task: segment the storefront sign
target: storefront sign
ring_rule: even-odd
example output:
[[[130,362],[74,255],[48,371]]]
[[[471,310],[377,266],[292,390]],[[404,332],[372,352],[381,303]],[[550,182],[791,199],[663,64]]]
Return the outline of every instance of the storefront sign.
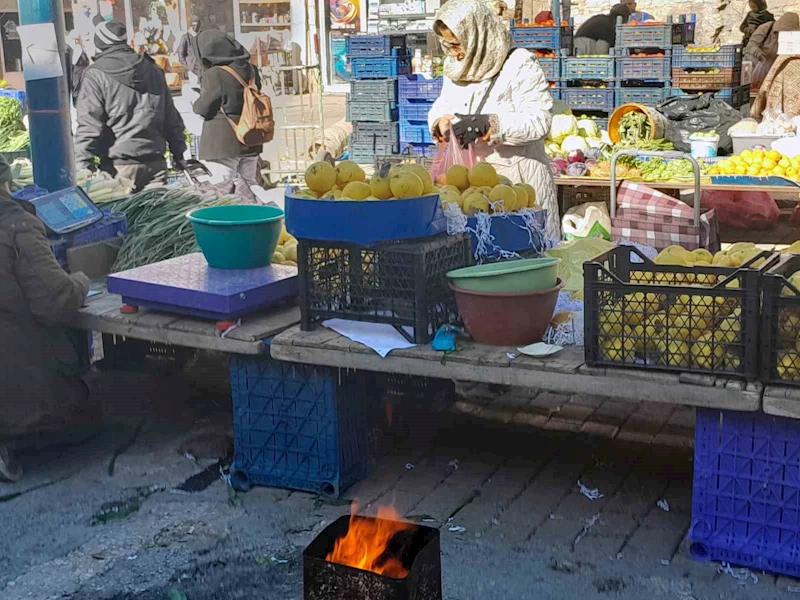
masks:
[[[345,31],[350,33],[354,33],[360,31],[359,0],[328,0],[330,9],[329,11],[330,27],[330,31]]]

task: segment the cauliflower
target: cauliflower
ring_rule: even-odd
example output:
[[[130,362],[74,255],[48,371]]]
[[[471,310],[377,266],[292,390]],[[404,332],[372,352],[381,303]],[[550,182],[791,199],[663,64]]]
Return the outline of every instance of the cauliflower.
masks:
[[[600,131],[595,121],[588,119],[581,119],[577,121],[577,126],[579,130],[579,134],[583,137],[588,138],[599,138]]]
[[[578,150],[585,151],[589,147],[585,139],[578,135],[570,135],[565,138],[561,144],[561,151],[567,153],[573,150]]]
[[[548,136],[549,140],[560,144],[568,136],[573,135],[578,133],[578,126],[577,121],[573,115],[554,115],[552,121],[550,132]]]

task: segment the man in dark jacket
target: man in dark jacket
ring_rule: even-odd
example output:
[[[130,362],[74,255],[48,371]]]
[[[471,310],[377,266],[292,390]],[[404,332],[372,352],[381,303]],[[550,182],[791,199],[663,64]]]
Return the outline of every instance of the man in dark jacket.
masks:
[[[94,42],[98,52],[93,65],[84,74],[77,106],[76,156],[78,168],[92,168],[95,156],[100,159],[102,169],[132,180],[137,191],[152,183],[165,183],[167,165],[164,156],[168,145],[180,169],[186,148],[183,120],[174,105],[162,71],[147,54],[139,55],[128,46],[125,26],[118,21],[108,21],[96,26]]]
[[[22,472],[13,459],[11,449],[18,436],[62,429],[88,417],[88,389],[79,375],[79,359],[63,326],[85,301],[89,287],[89,280],[82,272],[70,276],[59,265],[52,251],[42,223],[34,214],[31,203],[13,199],[7,190],[12,171],[0,155],[0,340],[0,480],[18,480]]]
[[[615,47],[616,27],[617,17],[622,17],[622,22],[626,23],[630,16],[630,9],[625,4],[618,4],[613,7],[608,15],[595,15],[586,20],[576,31],[574,43],[575,55],[608,55],[610,48]]]
[[[198,78],[198,82],[202,80],[203,69],[199,57],[199,51],[197,45],[197,37],[200,32],[202,25],[201,21],[195,18],[192,22],[189,30],[182,36],[176,53],[180,62],[188,74],[192,73]]]

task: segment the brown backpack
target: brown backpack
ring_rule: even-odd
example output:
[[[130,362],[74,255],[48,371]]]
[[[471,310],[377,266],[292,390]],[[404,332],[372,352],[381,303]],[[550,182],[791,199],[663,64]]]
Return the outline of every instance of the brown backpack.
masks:
[[[273,139],[275,126],[271,102],[268,96],[261,93],[255,84],[255,74],[252,75],[249,84],[246,84],[234,69],[228,66],[220,67],[234,77],[242,86],[244,91],[242,111],[238,124],[225,115],[231,125],[238,140],[245,146],[257,146],[269,142]]]

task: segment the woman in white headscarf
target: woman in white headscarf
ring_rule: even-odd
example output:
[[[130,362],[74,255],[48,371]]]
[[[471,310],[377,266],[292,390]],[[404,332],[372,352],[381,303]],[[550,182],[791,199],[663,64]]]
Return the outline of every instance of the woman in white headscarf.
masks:
[[[537,204],[548,211],[546,231],[549,237],[560,240],[560,223],[556,191],[542,139],[548,134],[551,125],[553,101],[542,69],[531,52],[514,47],[509,32],[481,0],[450,0],[437,12],[434,29],[447,56],[444,66],[445,79],[441,94],[431,108],[428,119],[433,137],[442,140],[453,134],[465,146],[473,143],[477,158],[493,165],[498,173],[515,183],[528,183],[535,188]]]

